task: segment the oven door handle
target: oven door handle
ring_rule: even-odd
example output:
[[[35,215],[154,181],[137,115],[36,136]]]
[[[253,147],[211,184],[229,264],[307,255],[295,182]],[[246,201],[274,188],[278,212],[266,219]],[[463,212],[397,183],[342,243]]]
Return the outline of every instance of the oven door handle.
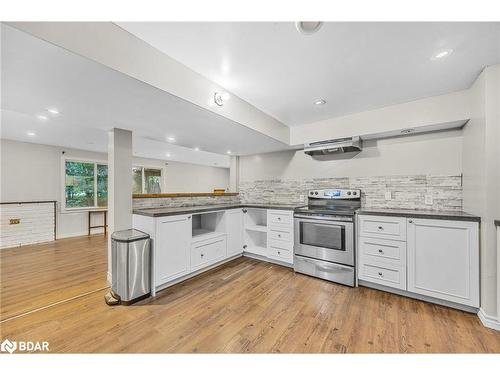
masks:
[[[345,219],[345,220],[337,218],[320,217],[316,216],[311,216],[295,214],[294,218],[306,219],[310,221],[311,222],[324,221],[335,222],[348,223],[352,223],[353,221],[349,219]],[[307,220],[301,220],[300,221],[304,222]]]

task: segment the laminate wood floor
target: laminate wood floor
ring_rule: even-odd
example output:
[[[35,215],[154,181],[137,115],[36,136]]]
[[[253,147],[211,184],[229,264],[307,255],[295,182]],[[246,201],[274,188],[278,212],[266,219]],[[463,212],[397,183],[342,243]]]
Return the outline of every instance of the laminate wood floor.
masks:
[[[107,238],[102,235],[86,236],[59,240],[41,244],[18,247],[0,250],[0,321],[62,300],[107,287],[106,273],[107,269]]]
[[[295,273],[291,269],[247,258],[239,258],[197,277],[159,292],[156,298],[150,298],[132,306],[106,306],[103,298],[105,291],[98,292],[27,315],[0,323],[1,336],[12,340],[49,341],[51,352],[86,353],[90,352],[109,353],[125,352],[152,353],[423,353],[457,353],[500,352],[500,333],[483,327],[476,315],[367,288],[350,288]]]

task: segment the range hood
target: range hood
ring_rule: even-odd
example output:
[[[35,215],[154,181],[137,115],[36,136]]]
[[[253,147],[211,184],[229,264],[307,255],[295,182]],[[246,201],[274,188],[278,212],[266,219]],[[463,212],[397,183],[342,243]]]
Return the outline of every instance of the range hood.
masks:
[[[335,139],[331,140],[308,143],[304,145],[304,152],[310,156],[329,155],[341,153],[352,152],[360,152],[362,149],[362,141],[359,136],[354,136],[356,137],[351,137]]]

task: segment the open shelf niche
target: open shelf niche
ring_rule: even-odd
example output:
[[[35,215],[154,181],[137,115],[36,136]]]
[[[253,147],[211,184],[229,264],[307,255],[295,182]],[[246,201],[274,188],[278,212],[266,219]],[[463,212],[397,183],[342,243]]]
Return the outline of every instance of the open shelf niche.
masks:
[[[245,252],[266,256],[267,254],[267,209],[247,208],[244,214],[244,238]]]
[[[219,211],[215,212],[211,212],[195,214],[192,215],[192,242],[196,242],[207,239],[220,236],[225,234],[224,211]]]

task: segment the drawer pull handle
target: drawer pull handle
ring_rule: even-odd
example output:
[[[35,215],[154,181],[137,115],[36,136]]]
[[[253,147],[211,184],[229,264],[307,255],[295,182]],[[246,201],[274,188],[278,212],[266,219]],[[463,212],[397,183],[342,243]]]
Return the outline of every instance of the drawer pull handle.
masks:
[[[385,229],[381,226],[378,226],[379,231],[380,230],[381,230]]]
[[[410,225],[412,222],[413,224],[413,220],[409,220]]]
[[[382,254],[384,253],[382,249],[378,249],[378,252]]]
[[[281,234],[278,234],[278,237],[281,237]]]
[[[280,221],[281,219],[281,217],[276,218]]]
[[[278,251],[278,255],[282,254],[280,253],[282,252]]]
[[[378,272],[378,274],[379,276],[383,277],[383,273],[382,272]]]
[[[201,257],[204,257],[204,254],[202,252]]]

